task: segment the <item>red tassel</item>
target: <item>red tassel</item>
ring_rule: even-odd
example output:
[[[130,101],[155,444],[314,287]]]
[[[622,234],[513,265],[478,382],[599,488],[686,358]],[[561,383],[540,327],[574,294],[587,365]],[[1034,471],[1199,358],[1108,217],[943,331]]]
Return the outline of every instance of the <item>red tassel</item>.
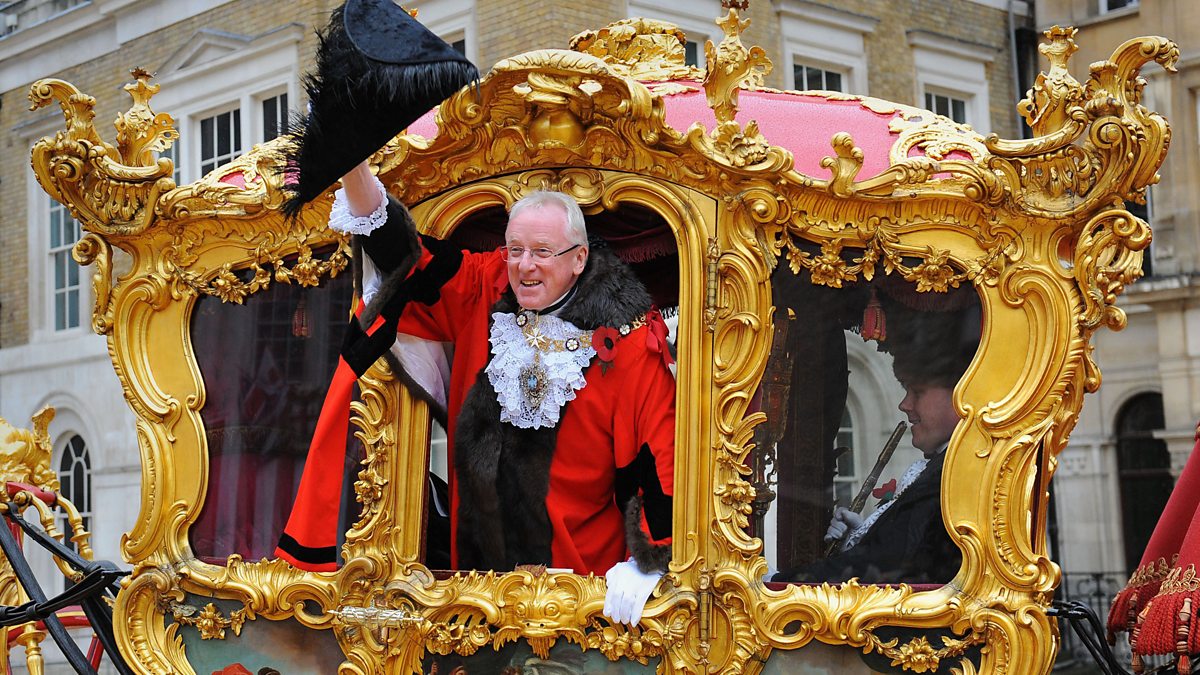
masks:
[[[292,317],[292,330],[293,336],[300,338],[308,338],[310,334],[309,320],[306,305],[305,298],[302,296],[299,301]]]
[[[864,341],[873,340],[880,342],[886,341],[886,316],[877,296],[874,288],[872,288],[871,297],[864,311],[861,330],[860,334]]]
[[[1176,631],[1176,651],[1178,655],[1177,668],[1179,675],[1191,675],[1191,667],[1188,648],[1192,619],[1192,598],[1188,597],[1184,599],[1183,603],[1178,615],[1178,621]]]
[[[1134,673],[1139,675],[1144,672],[1144,665],[1140,654],[1137,647],[1142,626],[1140,620],[1133,622],[1129,635],[1129,642],[1131,649],[1131,667]]]

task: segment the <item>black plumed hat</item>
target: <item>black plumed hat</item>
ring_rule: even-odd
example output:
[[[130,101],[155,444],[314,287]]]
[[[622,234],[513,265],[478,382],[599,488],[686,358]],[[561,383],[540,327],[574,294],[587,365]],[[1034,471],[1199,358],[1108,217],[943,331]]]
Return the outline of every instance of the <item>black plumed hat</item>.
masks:
[[[307,203],[324,192],[352,168],[370,156],[419,117],[464,86],[479,79],[478,71],[472,63],[390,0],[348,0],[331,14],[329,25],[319,36],[316,72],[305,76],[305,86],[311,110],[294,131],[287,164],[289,197],[282,210],[292,217]]]

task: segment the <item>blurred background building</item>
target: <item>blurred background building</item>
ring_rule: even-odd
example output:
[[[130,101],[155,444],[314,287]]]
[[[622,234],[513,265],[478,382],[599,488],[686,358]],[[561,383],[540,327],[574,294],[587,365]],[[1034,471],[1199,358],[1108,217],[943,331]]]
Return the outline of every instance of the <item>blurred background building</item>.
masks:
[[[1059,462],[1050,532],[1054,555],[1066,572],[1065,591],[1106,599],[1135,566],[1171,485],[1186,460],[1200,407],[1200,313],[1192,280],[1200,263],[1196,88],[1200,86],[1200,16],[1188,0],[952,0],[751,0],[745,43],[761,45],[775,65],[766,85],[783,89],[822,89],[876,97],[931,109],[984,132],[1017,138],[1026,130],[1014,107],[1042,67],[1035,50],[1040,31],[1055,24],[1079,27],[1073,74],[1084,82],[1088,63],[1107,57],[1120,42],[1137,35],[1165,34],[1184,49],[1178,76],[1147,68],[1146,104],[1172,121],[1175,147],[1142,214],[1151,221],[1156,239],[1146,260],[1147,278],[1132,286],[1121,301],[1131,319],[1124,333],[1098,332],[1095,342],[1105,387],[1086,400],[1083,416]],[[60,77],[96,98],[97,126],[109,141],[116,133],[105,126],[130,104],[121,88],[136,65],[155,73],[161,92],[151,101],[155,111],[171,113],[182,138],[167,154],[176,162],[176,182],[183,185],[278,134],[289,113],[303,109],[302,75],[311,65],[316,30],[338,2],[322,0],[271,3],[254,0],[22,0],[0,3],[0,121],[6,150],[0,163],[0,415],[21,428],[43,404],[59,410],[51,430],[64,492],[92,516],[97,556],[120,560],[119,539],[139,515],[140,475],[136,430],[102,338],[91,332],[91,275],[69,258],[81,232],[67,210],[40,190],[28,165],[32,142],[62,128],[58,110],[27,111],[28,86],[41,77]],[[671,21],[688,33],[687,59],[702,66],[705,39],[719,40],[719,0],[598,0],[564,3],[517,0],[423,0],[411,2],[422,21],[485,70],[507,56],[538,48],[565,48],[571,35],[626,17],[641,16]],[[843,432],[854,453],[842,466],[839,481],[854,490],[900,415],[894,408],[903,394],[893,380],[862,376],[853,381]],[[884,358],[849,336],[852,372],[888,372]],[[916,453],[908,446],[895,461],[901,467]]]

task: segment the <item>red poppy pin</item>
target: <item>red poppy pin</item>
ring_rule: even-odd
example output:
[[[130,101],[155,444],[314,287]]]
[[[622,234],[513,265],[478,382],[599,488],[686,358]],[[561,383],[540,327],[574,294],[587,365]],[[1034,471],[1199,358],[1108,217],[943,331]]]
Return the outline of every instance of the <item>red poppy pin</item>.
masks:
[[[602,374],[606,373],[608,369],[612,367],[615,357],[616,347],[621,334],[615,329],[608,326],[602,326],[593,331],[592,345],[596,352],[600,363]]]
[[[881,503],[889,501],[895,497],[897,485],[897,481],[893,478],[882,485],[872,490],[872,496],[878,499]]]

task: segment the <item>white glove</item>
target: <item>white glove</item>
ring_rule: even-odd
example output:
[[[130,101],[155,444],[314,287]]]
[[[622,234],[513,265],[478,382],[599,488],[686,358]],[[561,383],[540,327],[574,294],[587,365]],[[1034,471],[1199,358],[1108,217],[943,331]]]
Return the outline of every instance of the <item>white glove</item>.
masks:
[[[635,562],[631,560],[617,563],[606,573],[607,589],[603,614],[617,623],[625,623],[632,627],[639,622],[645,605],[664,573],[660,571],[645,573],[640,570]]]
[[[860,515],[844,507],[835,507],[829,527],[824,537],[824,541],[828,542],[842,539],[847,533],[856,529],[863,524],[864,518]]]

